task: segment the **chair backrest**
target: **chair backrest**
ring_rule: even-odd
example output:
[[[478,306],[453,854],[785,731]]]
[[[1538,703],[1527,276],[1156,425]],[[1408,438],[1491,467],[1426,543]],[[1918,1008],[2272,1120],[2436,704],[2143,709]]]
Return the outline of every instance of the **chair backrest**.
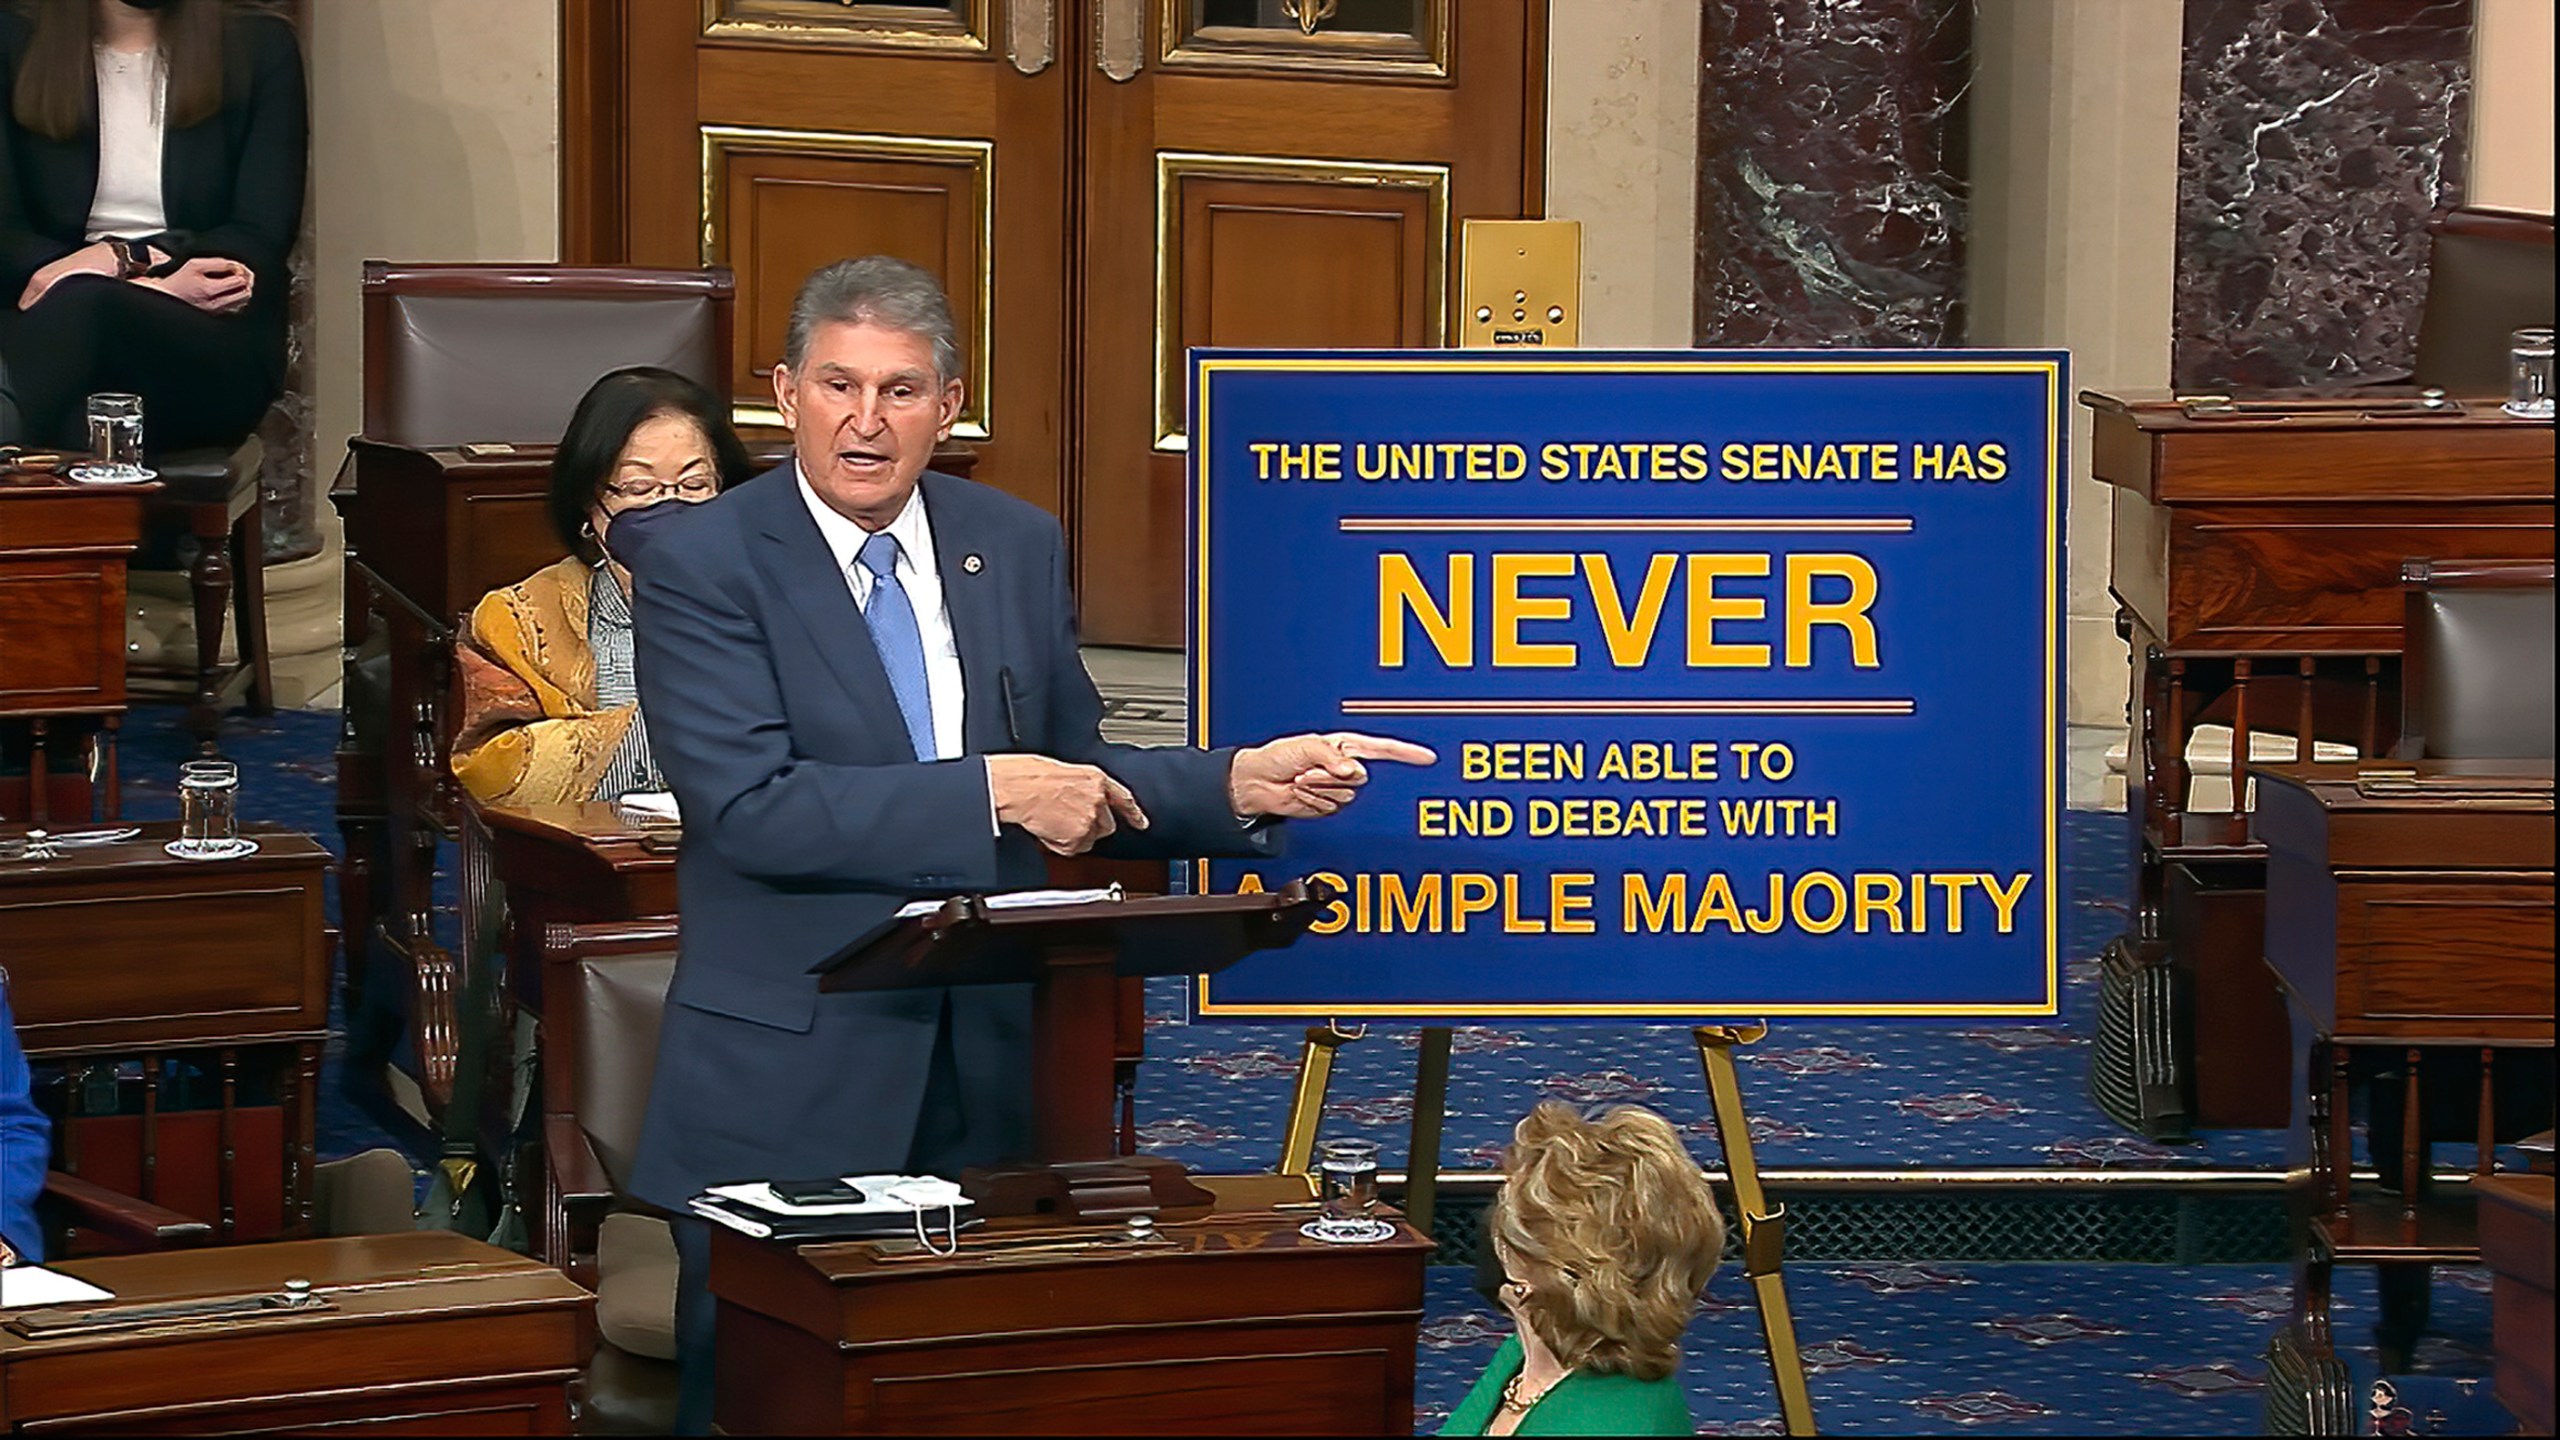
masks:
[[[2554,563],[2550,561],[2437,561],[2409,561],[2402,570],[2405,600],[2401,758],[2546,759],[2554,757],[2555,645]]]
[[[2454,395],[2504,395],[2508,388],[2508,338],[2513,329],[2554,324],[2554,223],[2552,217],[2472,207],[2442,212],[2429,223],[2433,241],[2414,378],[2419,385],[2441,388]]]
[[[382,443],[417,446],[487,443],[556,444],[578,400],[599,376],[628,365],[659,365],[695,379],[720,396],[728,393],[735,285],[727,269],[673,270],[535,265],[409,264],[367,261],[364,272],[364,435]]]
[[[624,1188],[636,1153],[652,1077],[659,1033],[677,958],[677,929],[672,919],[551,927],[544,940],[543,1061],[546,1073],[546,1110],[565,1102],[616,1191]]]

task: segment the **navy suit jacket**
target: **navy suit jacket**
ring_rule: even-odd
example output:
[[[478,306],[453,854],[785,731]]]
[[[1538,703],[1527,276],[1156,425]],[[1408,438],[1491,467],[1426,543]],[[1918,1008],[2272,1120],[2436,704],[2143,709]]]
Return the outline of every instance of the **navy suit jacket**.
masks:
[[[1275,853],[1279,827],[1242,828],[1228,808],[1228,752],[1109,745],[1098,734],[1102,705],[1078,654],[1062,533],[1047,513],[986,486],[931,472],[920,483],[964,677],[964,759],[919,763],[863,617],[787,465],[699,505],[663,505],[616,520],[613,548],[634,570],[636,673],[655,757],[677,796],[685,824],[678,868],[682,941],[631,1191],[652,1203],[677,1208],[707,1183],[902,1169],[921,1112],[932,1049],[946,998],[974,1162],[1022,1158],[1030,1143],[1029,989],[1020,985],[821,996],[811,969],[913,898],[1044,885],[1047,853],[1022,830],[995,831],[983,754],[1019,750],[1102,767],[1137,794],[1152,828],[1114,836],[1107,853],[1166,856]]]
[[[5,971],[0,971],[0,1235],[25,1264],[43,1260],[42,1237],[34,1211],[49,1165],[50,1122],[33,1100],[29,1067],[16,1033]]]

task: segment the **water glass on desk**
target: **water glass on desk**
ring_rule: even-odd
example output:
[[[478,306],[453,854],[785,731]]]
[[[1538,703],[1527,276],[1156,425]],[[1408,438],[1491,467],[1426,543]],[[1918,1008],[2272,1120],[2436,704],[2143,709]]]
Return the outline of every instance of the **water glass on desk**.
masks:
[[[238,777],[235,763],[218,760],[197,760],[184,763],[180,776],[181,834],[174,851],[193,858],[210,858],[229,854],[238,847],[237,809]]]
[[[1358,1243],[1392,1236],[1394,1228],[1376,1219],[1377,1194],[1378,1145],[1358,1138],[1320,1141],[1317,1158],[1320,1187],[1320,1218],[1302,1229],[1309,1237],[1336,1243]]]
[[[2556,413],[2553,391],[2554,331],[2544,326],[2515,330],[2511,336],[2511,394],[2504,408],[2509,414],[2532,419],[2553,419]]]
[[[100,393],[87,398],[88,445],[93,458],[74,468],[74,478],[101,483],[131,483],[151,477],[143,462],[143,408],[140,396],[126,393]]]

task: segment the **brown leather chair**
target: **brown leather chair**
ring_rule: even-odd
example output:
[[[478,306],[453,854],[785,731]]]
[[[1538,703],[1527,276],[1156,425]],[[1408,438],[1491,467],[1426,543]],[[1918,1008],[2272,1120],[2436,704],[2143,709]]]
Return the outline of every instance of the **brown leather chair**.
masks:
[[[545,1177],[535,1254],[597,1293],[596,1323],[603,1340],[583,1385],[592,1431],[660,1434],[673,1421],[676,1258],[664,1218],[623,1204],[619,1198],[636,1150],[676,957],[677,929],[671,920],[552,926],[543,938],[540,1030]]]
[[[2415,383],[2461,396],[2506,395],[2508,338],[2513,329],[2554,324],[2554,222],[2551,216],[2470,207],[2441,212],[2429,223],[2433,242],[2414,378]]]
[[[439,840],[453,830],[454,792],[444,760],[450,749],[450,647],[455,623],[491,584],[509,583],[557,553],[539,518],[551,451],[580,397],[601,374],[633,364],[663,364],[725,393],[733,335],[734,282],[726,269],[672,270],[541,265],[413,264],[367,261],[363,274],[364,426],[331,493],[347,523],[345,726],[339,753],[340,884],[351,1014],[362,1012],[367,941],[379,933],[397,950],[421,992],[452,981],[451,962],[432,943],[430,890]],[[455,468],[463,447],[505,447],[504,463]],[[427,1070],[450,1069],[448,1055],[427,1058]],[[369,1027],[362,1049],[388,1048]],[[495,575],[495,551],[515,573]]]
[[[537,1246],[540,1257],[592,1288],[596,1280],[596,1239],[601,1222],[616,1203],[636,1153],[669,986],[676,962],[677,928],[672,919],[551,926],[542,941],[542,1013],[539,1018],[543,1096],[543,1137],[548,1173]]]
[[[734,282],[726,269],[674,270],[536,265],[413,264],[367,261],[363,274],[364,437],[379,443],[422,447],[470,444],[552,445],[579,399],[598,376],[615,369],[648,363],[676,370],[723,394],[731,357]]]
[[[38,1209],[53,1254],[65,1253],[71,1233],[77,1230],[86,1242],[79,1248],[86,1253],[115,1253],[201,1246],[211,1242],[215,1227],[201,1220],[115,1191],[62,1171],[47,1171]]]
[[[2555,567],[2552,561],[2483,561],[2413,560],[2404,564],[2403,714],[2398,756],[2403,759],[2552,759],[2554,754]]]

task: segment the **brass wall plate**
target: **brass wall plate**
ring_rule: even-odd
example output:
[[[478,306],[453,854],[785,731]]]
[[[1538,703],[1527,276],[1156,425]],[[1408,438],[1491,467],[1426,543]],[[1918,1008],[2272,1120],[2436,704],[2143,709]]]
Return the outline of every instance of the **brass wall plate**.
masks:
[[[1579,343],[1581,312],[1581,224],[1573,220],[1467,220],[1462,227],[1460,344],[1469,347],[1528,345],[1573,347]]]

